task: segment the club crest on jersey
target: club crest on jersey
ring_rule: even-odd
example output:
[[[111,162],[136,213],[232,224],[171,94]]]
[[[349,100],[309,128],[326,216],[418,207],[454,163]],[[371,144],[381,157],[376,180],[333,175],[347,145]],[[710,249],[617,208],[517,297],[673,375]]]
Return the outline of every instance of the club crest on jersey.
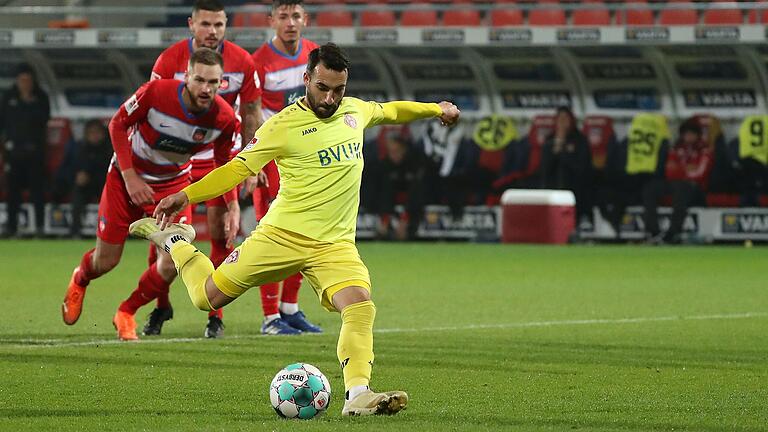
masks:
[[[194,142],[203,142],[205,138],[207,133],[207,129],[198,128],[196,129],[195,129],[192,135],[192,138]]]
[[[255,137],[254,138],[250,140],[246,146],[242,149],[243,152],[252,149],[257,143],[259,138]]]
[[[348,113],[344,115],[344,121],[346,125],[353,129],[357,129],[357,123],[354,117]]]
[[[219,90],[226,90],[228,89],[230,84],[229,81],[229,77],[225,76],[223,76],[219,88]]]
[[[228,256],[225,261],[225,263],[232,264],[232,263],[236,263],[239,259],[239,250],[233,250]]]

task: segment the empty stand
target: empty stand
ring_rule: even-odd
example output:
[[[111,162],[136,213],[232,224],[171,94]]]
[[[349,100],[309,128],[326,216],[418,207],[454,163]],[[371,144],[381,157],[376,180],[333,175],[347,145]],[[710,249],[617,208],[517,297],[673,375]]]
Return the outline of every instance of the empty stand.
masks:
[[[743,13],[740,9],[710,9],[704,11],[703,18],[703,23],[709,25],[738,25],[742,24],[744,20]]]

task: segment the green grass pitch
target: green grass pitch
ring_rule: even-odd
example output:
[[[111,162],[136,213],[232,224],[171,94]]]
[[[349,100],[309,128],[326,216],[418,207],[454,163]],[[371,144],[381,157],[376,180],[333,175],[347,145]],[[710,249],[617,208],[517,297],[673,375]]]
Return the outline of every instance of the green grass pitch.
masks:
[[[71,271],[92,241],[0,241],[0,431],[178,431],[363,430],[400,431],[498,430],[533,431],[768,431],[768,248],[599,246],[550,247],[471,244],[358,244],[363,258],[371,270],[377,309],[373,387],[380,390],[403,389],[412,396],[408,409],[394,417],[341,418],[343,383],[335,354],[339,317],[321,310],[310,288],[303,289],[300,300],[307,315],[326,329],[326,334],[287,338],[259,336],[260,315],[259,291],[250,292],[225,309],[226,339],[203,340],[205,314],[194,309],[179,281],[171,288],[176,317],[166,324],[162,336],[133,343],[118,343],[110,321],[120,301],[129,294],[146,265],[146,243],[129,242],[119,268],[90,284],[81,321],[71,328],[62,324],[59,308]],[[275,372],[296,360],[314,364],[327,374],[334,391],[328,413],[312,421],[280,420],[269,404],[268,387]],[[148,305],[137,316],[140,327],[151,309]]]

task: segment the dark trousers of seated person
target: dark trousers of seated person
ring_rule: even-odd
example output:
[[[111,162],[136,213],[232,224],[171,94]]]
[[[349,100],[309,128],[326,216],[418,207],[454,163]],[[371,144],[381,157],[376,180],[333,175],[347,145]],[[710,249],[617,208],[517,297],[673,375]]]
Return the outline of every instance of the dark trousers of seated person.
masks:
[[[72,221],[70,227],[70,236],[81,236],[82,218],[86,205],[93,200],[98,199],[101,193],[103,182],[93,182],[93,181],[81,186],[74,186],[72,196]]]
[[[646,231],[650,236],[659,236],[660,232],[658,220],[658,203],[665,195],[671,195],[672,201],[672,214],[669,228],[664,237],[668,240],[672,240],[681,234],[688,208],[694,205],[701,205],[705,203],[703,193],[697,184],[693,182],[680,180],[674,180],[652,179],[643,190],[644,219]]]
[[[29,197],[35,208],[35,226],[38,235],[43,234],[45,203],[45,190],[46,176],[44,156],[33,152],[19,152],[9,154],[7,164],[7,187],[8,199],[7,203],[8,215],[6,230],[7,235],[17,235],[18,217],[22,200],[22,194],[23,190],[29,190]]]
[[[408,223],[407,234],[409,238],[415,238],[420,222],[424,216],[425,194],[422,182],[403,178],[398,176],[384,175],[381,179],[379,194],[379,214],[383,215],[387,214],[392,215],[396,214],[394,208],[397,203],[397,196],[404,194],[408,197],[405,204],[408,215]]]
[[[742,195],[740,201],[740,206],[751,207],[755,207],[759,206],[759,197],[761,193],[765,192],[768,184],[768,167],[757,160],[752,158],[742,158],[740,161],[741,171],[740,176]]]
[[[648,184],[657,177],[652,174],[644,174],[620,175],[607,176],[607,185],[604,192],[605,209],[601,209],[616,233],[616,237],[619,237],[623,219],[626,209],[630,205],[641,204],[644,191]]]

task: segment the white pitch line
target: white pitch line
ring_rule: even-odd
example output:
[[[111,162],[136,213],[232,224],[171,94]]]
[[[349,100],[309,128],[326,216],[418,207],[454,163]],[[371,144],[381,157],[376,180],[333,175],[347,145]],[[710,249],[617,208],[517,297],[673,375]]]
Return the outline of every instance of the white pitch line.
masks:
[[[564,326],[614,324],[626,324],[670,321],[743,319],[768,317],[768,312],[747,312],[745,313],[681,316],[642,317],[630,318],[535,321],[511,323],[485,324],[473,324],[458,326],[451,326],[412,328],[391,328],[375,329],[373,333],[403,333],[457,331],[468,330],[499,329]],[[56,348],[131,344],[114,339],[73,342],[63,339],[28,339],[0,339],[0,348]],[[168,344],[204,341],[204,338],[175,338],[159,339],[141,339],[140,344]],[[264,338],[264,335],[233,335],[225,337],[225,340],[247,340]]]

